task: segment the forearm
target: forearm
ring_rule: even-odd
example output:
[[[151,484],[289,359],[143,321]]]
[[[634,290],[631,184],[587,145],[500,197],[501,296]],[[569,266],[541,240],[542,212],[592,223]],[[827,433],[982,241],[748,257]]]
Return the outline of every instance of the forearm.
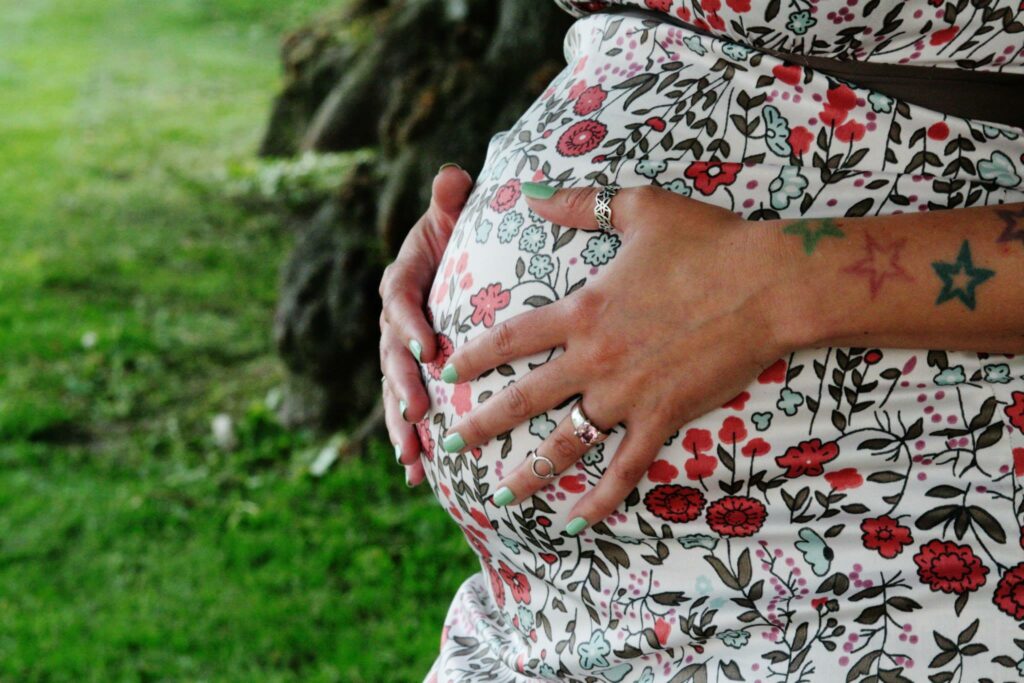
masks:
[[[1001,205],[875,217],[762,221],[753,226],[765,246],[765,253],[780,270],[779,285],[766,291],[766,306],[776,306],[774,333],[784,347],[838,346],[951,349],[998,353],[1024,353],[1024,204]]]

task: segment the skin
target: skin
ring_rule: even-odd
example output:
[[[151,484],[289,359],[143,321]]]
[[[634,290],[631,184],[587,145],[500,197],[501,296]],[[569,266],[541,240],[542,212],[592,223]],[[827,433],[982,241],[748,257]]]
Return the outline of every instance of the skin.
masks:
[[[1024,246],[1001,236],[1024,227],[1024,204],[859,218],[818,218],[749,222],[726,210],[653,187],[623,188],[612,200],[613,221],[623,244],[616,258],[583,288],[550,305],[510,317],[456,349],[450,360],[460,381],[469,381],[497,365],[557,346],[565,351],[496,394],[451,426],[470,449],[577,394],[582,396],[584,410],[598,428],[626,428],[626,435],[600,482],[577,500],[566,521],[582,516],[590,526],[613,512],[642,479],[668,437],[689,422],[737,396],[766,367],[797,349],[831,346],[955,349],[996,353],[1024,353]],[[593,208],[597,188],[570,188],[544,200],[527,199],[535,214],[560,225],[595,231]],[[586,452],[566,419],[537,450],[564,471]],[[516,503],[551,483],[533,476],[526,458],[493,488],[510,487]]]

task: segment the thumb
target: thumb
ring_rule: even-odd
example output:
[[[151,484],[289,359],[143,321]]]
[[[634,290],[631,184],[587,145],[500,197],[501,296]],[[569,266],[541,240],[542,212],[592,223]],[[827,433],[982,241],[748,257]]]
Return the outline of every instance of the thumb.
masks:
[[[552,186],[533,182],[524,182],[520,187],[531,209],[540,216],[558,225],[589,230],[596,230],[600,229],[595,212],[597,197],[602,187],[577,187],[557,189]],[[628,223],[624,208],[630,196],[643,188],[621,188],[612,197],[609,203],[612,214],[611,223],[615,229],[620,230]]]
[[[472,176],[456,164],[450,163],[442,166],[435,175],[432,185],[431,207],[436,213],[437,218],[441,219],[449,226],[456,222],[468,198],[474,183]]]

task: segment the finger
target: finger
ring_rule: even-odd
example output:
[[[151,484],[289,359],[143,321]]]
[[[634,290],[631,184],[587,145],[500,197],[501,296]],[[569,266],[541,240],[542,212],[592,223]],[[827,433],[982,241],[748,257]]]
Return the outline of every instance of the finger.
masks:
[[[400,416],[400,411],[397,398],[387,382],[384,382],[384,391],[385,424],[391,441],[394,447],[394,452],[397,463],[404,465],[414,463],[419,459],[420,449],[420,442],[413,426],[405,421]]]
[[[566,326],[571,318],[567,313],[567,307],[559,302],[519,314],[502,322],[460,346],[450,357],[441,375],[442,379],[451,383],[468,381],[474,379],[484,372],[512,360],[550,349],[563,344],[566,338]]]
[[[565,533],[574,537],[587,527],[607,517],[624,501],[646,474],[650,465],[656,458],[669,432],[649,424],[639,423],[634,427],[629,427],[610,464],[595,487],[581,498],[569,513]]]
[[[381,339],[381,366],[383,375],[387,378],[388,383],[398,402],[398,414],[407,422],[413,423],[423,418],[430,407],[429,396],[424,385],[418,364],[400,344],[390,324],[385,326]]]
[[[401,256],[388,266],[382,278],[381,291],[382,303],[382,321],[391,326],[396,337],[416,361],[427,362],[436,355],[435,333],[427,321],[424,311],[424,297],[430,283],[426,275],[432,275],[436,268],[432,261],[414,252],[413,255]]]
[[[456,164],[446,164],[441,166],[433,179],[430,210],[436,212],[435,218],[442,221],[449,232],[456,222],[468,198],[474,183],[472,176]]]
[[[561,356],[537,368],[503,389],[466,415],[450,427],[441,446],[448,452],[458,452],[487,442],[492,438],[557,405],[577,392],[575,375],[566,370],[565,356]]]
[[[544,478],[551,469],[545,461],[530,456],[497,484],[492,499],[495,505],[504,506],[528,497],[564,476],[573,476],[564,473],[585,454],[589,449],[575,433],[575,427],[570,417],[565,417],[536,450],[537,455],[548,459],[553,466],[554,478]],[[594,424],[616,424],[612,419],[605,422],[594,422]],[[585,414],[590,415],[585,409]]]
[[[413,487],[417,486],[425,480],[425,471],[422,458],[418,458],[414,463],[405,467],[405,471],[406,483],[409,487]]]
[[[558,225],[589,230],[596,230],[600,228],[595,215],[596,198],[602,187],[575,187],[556,190],[545,199],[540,196],[551,193],[551,187],[536,183],[522,183],[522,191],[531,209],[540,216]],[[649,186],[640,186],[619,189],[613,196],[609,203],[612,213],[612,224],[619,232],[631,224],[637,207],[649,206],[652,201],[671,201],[670,195],[674,193]]]

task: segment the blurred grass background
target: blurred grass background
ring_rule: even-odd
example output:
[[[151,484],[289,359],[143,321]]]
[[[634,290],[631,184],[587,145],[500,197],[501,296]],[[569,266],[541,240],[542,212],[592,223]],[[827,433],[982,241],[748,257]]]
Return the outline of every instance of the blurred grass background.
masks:
[[[386,444],[374,444],[366,458],[341,462],[320,479],[309,476],[309,463],[323,444],[312,434],[287,431],[275,422],[271,406],[281,375],[269,336],[279,267],[292,242],[279,213],[230,197],[226,170],[250,166],[279,78],[277,48],[282,32],[312,17],[325,3],[306,0],[7,0],[0,7],[0,681],[420,681],[434,658],[445,610],[458,584],[477,567],[461,535],[424,487],[409,492]],[[210,436],[210,419],[219,412],[233,416],[240,447],[226,452]]]

